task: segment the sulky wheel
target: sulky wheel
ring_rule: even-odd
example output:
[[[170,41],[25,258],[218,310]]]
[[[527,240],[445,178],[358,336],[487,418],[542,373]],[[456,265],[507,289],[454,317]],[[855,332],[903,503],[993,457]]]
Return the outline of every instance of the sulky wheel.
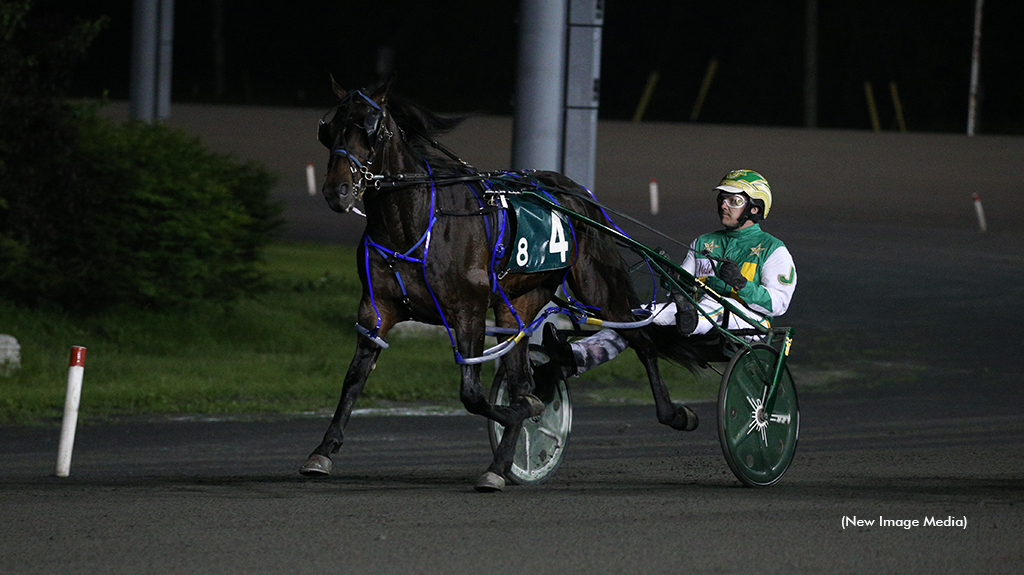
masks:
[[[770,414],[764,411],[765,396],[774,373],[778,352],[770,346],[758,344],[748,349],[742,349],[734,355],[723,375],[718,402],[718,427],[720,442],[727,462],[736,477],[748,487],[769,486],[779,481],[790,465],[796,449],[799,432],[799,412],[796,392],[788,367],[784,370],[775,394],[775,401]]]
[[[525,420],[507,478],[517,484],[530,485],[543,483],[555,472],[561,463],[568,443],[572,422],[572,407],[570,391],[565,379],[559,381],[555,389],[538,395],[545,405],[545,410],[541,415]],[[490,398],[494,405],[508,405],[508,390],[504,373],[504,367],[500,367],[492,384]],[[493,421],[488,421],[488,432],[492,450],[496,450],[502,438],[504,427]]]

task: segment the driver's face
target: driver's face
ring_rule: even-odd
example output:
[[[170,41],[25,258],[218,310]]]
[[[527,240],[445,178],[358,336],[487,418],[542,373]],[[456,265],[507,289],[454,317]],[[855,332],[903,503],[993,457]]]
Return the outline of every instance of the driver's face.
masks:
[[[739,220],[743,213],[746,207],[745,203],[739,207],[731,207],[729,199],[735,195],[731,194],[723,194],[719,196],[718,212],[722,225],[727,229],[736,229],[740,227]]]

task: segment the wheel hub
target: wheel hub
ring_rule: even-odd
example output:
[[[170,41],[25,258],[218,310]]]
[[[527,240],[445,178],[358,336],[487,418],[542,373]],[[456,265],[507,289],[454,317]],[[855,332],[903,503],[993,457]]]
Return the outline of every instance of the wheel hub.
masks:
[[[760,435],[765,446],[768,446],[767,435],[767,430],[769,419],[765,411],[762,399],[749,396],[747,396],[747,402],[752,406],[751,416],[751,420],[748,426],[747,433],[748,435],[756,430]]]

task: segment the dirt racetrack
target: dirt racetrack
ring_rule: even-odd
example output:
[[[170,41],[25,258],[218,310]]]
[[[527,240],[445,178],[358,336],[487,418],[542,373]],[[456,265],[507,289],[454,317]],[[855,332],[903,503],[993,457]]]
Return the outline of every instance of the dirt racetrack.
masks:
[[[270,573],[331,570],[346,573],[504,573],[857,572],[1014,573],[1024,559],[1024,340],[1020,302],[1024,296],[1024,226],[1014,210],[1024,179],[1024,138],[851,132],[688,125],[601,123],[595,191],[599,199],[685,241],[716,226],[709,189],[727,170],[743,167],[759,170],[770,180],[776,201],[764,227],[787,242],[799,270],[799,288],[784,323],[798,329],[791,365],[801,395],[802,439],[793,467],[779,485],[757,490],[739,488],[718,452],[712,404],[696,404],[703,426],[691,434],[678,434],[656,424],[650,406],[581,406],[565,463],[550,483],[486,497],[468,488],[488,456],[483,424],[472,417],[355,417],[331,479],[310,482],[297,476],[297,467],[318,441],[327,421],[305,419],[247,422],[144,422],[82,428],[71,479],[58,481],[52,474],[57,430],[0,427],[0,573]],[[363,224],[356,216],[335,214],[306,191],[305,164],[313,160],[321,178],[327,157],[313,135],[322,111],[177,105],[170,123],[203,137],[214,148],[264,162],[282,176],[276,194],[286,205],[292,239],[349,243],[358,239]],[[480,169],[508,168],[511,120],[480,116],[443,141]],[[851,524],[858,520],[964,519],[965,528]],[[661,214],[647,214],[649,179],[660,182]],[[981,194],[990,230],[979,234],[971,193]],[[641,240],[658,246],[663,240],[638,234]]]

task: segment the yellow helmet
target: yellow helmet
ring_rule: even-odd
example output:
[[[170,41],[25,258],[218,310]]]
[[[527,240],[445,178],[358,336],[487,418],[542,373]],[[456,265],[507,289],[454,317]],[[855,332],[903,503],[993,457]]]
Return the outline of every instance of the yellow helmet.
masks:
[[[763,213],[760,217],[767,218],[772,202],[772,196],[770,187],[766,179],[756,171],[742,169],[732,171],[725,176],[714,190],[730,193],[744,193],[753,200],[760,200],[763,204]]]

